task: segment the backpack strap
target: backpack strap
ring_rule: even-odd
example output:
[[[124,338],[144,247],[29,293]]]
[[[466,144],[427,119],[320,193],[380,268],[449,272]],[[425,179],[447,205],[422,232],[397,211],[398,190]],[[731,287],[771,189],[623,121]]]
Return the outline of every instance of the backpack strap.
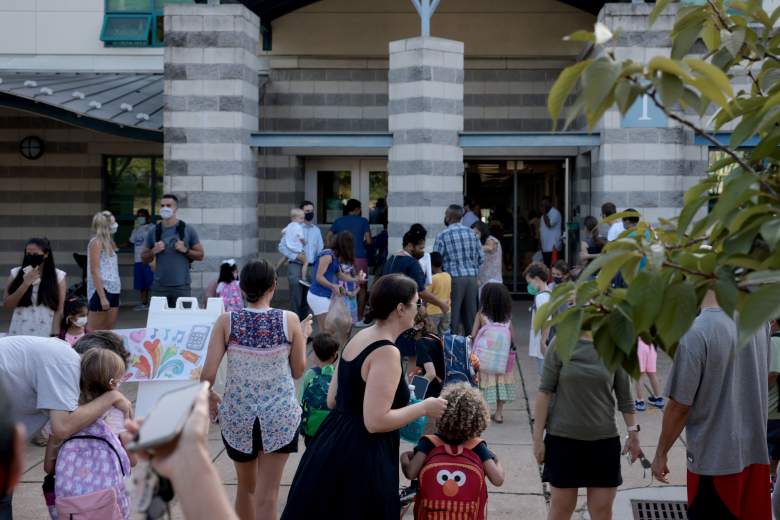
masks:
[[[104,442],[114,453],[119,463],[122,473],[123,477],[126,476],[125,468],[124,467],[121,458],[116,449],[108,440],[102,437],[91,435],[75,435],[63,441],[62,445],[71,440],[78,439],[85,439],[98,440]]]
[[[177,233],[179,237],[180,240],[184,241],[186,228],[186,224],[183,220],[179,220],[177,224]]]
[[[158,222],[155,226],[155,243],[160,241],[161,240],[162,232],[162,226],[161,222]]]
[[[467,441],[462,444],[463,448],[471,450],[473,450],[483,441],[481,438],[477,437]]]

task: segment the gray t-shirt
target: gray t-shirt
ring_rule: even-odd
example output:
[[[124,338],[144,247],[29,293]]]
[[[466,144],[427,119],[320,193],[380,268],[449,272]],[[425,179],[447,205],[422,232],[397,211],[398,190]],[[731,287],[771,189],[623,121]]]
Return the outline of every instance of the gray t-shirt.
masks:
[[[543,372],[539,390],[551,394],[555,394],[550,408],[546,428],[548,433],[557,436],[586,441],[591,441],[615,437],[619,435],[615,419],[615,408],[624,413],[634,413],[634,403],[629,376],[621,367],[614,372],[610,372],[599,358],[597,351],[592,342],[580,340],[575,347],[568,363],[563,363],[553,343],[546,353]]]
[[[47,423],[49,410],[70,411],[77,409],[79,394],[80,357],[66,342],[56,338],[46,338],[27,336],[0,337],[0,382],[11,397],[14,404],[14,411],[25,426],[29,439]]]
[[[719,308],[704,308],[688,332],[684,335],[676,352],[666,388],[668,397],[690,408],[686,428],[688,469],[693,473],[712,476],[738,473],[751,464],[769,464],[766,440],[768,371],[770,334],[768,325],[757,334],[742,348],[737,348],[737,324]]]
[[[191,284],[190,269],[190,263],[187,257],[175,249],[175,244],[180,239],[177,229],[178,224],[171,227],[162,226],[161,241],[165,243],[167,248],[157,255],[157,261],[153,284],[160,286],[172,287],[179,286],[187,286]],[[194,228],[187,224],[184,229],[184,244],[190,248],[200,243],[197,233]],[[155,246],[156,226],[152,226],[146,237],[145,247],[151,249]]]

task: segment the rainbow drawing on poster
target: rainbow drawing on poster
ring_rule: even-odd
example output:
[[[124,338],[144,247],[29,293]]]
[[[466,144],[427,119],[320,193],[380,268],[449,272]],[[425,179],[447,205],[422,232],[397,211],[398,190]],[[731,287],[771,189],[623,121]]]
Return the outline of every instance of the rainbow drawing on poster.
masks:
[[[200,324],[173,328],[123,329],[113,331],[123,338],[124,343],[131,357],[124,381],[183,380],[199,379],[204,361],[212,325],[208,324]]]

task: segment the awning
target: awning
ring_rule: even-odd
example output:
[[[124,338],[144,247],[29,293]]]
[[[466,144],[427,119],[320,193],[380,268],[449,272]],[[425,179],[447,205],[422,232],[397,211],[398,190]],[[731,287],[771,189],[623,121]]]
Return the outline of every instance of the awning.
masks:
[[[163,74],[101,73],[40,73],[0,71],[0,105],[33,112],[74,125],[116,135],[155,142],[163,142]]]

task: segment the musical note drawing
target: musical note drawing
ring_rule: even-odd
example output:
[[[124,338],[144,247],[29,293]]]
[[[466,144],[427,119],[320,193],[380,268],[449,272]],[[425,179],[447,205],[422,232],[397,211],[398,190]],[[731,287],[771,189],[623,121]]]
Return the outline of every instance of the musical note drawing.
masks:
[[[179,343],[183,342],[185,337],[185,331],[180,329],[179,329],[174,337],[172,341],[178,344]]]

